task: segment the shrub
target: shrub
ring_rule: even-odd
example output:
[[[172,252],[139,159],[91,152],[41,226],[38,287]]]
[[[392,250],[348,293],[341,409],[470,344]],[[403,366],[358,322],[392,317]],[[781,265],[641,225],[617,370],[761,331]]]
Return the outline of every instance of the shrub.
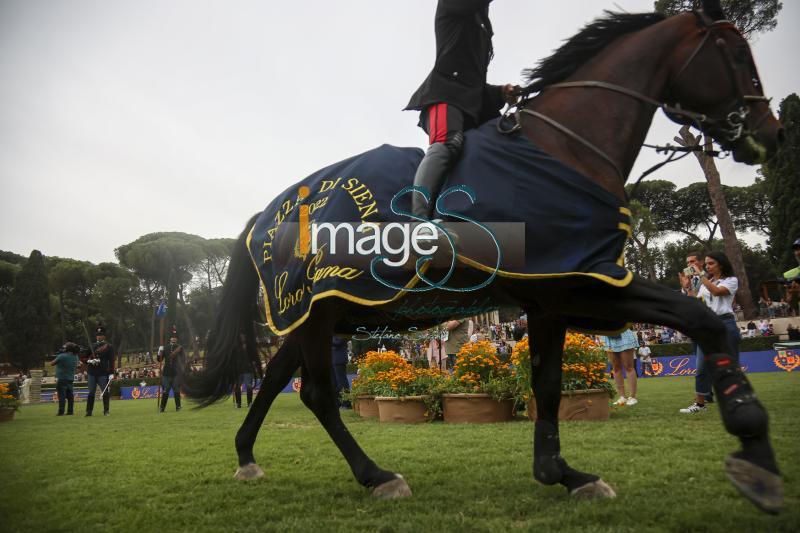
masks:
[[[382,352],[370,351],[364,357],[359,359],[358,366],[358,374],[353,380],[351,384],[350,392],[347,396],[349,400],[354,400],[360,395],[377,395],[380,383],[375,379],[380,373],[389,371],[395,368],[410,366],[404,358],[395,352],[391,351]]]
[[[381,372],[374,377],[376,395],[395,397],[425,395],[431,394],[440,387],[442,381],[446,379],[443,373],[437,369],[423,369],[414,367],[408,363],[404,366],[399,366],[387,371]]]
[[[342,395],[344,399],[355,401],[359,395],[399,397],[406,396],[425,396],[426,408],[432,419],[441,412],[441,391],[443,384],[446,380],[445,375],[437,369],[418,368],[393,351],[380,352],[371,351],[358,361],[358,374],[351,384],[350,392]]]
[[[484,340],[473,343],[467,343],[463,345],[457,354],[452,377],[445,385],[443,392],[458,393],[485,393],[498,400],[518,397],[520,393],[519,379],[515,370],[507,363],[502,362],[498,356],[495,345],[488,341]]]
[[[609,396],[613,396],[614,388],[606,373],[607,363],[606,354],[602,347],[589,337],[580,333],[568,332],[566,336],[563,350],[561,391],[597,389],[607,390]],[[522,400],[528,400],[531,390],[531,376],[530,349],[527,336],[516,344],[512,353],[512,363],[515,367],[519,378]]]
[[[11,388],[8,383],[0,384],[0,408],[18,410],[19,408],[20,402],[16,395],[12,394]]]

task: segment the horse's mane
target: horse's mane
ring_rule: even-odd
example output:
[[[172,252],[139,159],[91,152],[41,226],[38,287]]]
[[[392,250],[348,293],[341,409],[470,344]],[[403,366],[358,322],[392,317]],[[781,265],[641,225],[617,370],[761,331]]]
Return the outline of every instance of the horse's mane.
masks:
[[[540,91],[547,86],[564,80],[613,41],[622,35],[643,29],[661,21],[667,17],[659,13],[641,13],[637,14],[617,13],[605,11],[605,16],[594,20],[569,39],[550,56],[539,61],[536,67],[524,70],[523,75],[528,84],[523,92],[531,93]]]

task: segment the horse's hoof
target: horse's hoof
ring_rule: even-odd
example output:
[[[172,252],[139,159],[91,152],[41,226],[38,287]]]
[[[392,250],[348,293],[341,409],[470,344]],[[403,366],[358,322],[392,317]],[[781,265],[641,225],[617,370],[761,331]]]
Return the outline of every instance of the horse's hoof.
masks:
[[[373,489],[372,494],[374,496],[381,499],[397,499],[411,497],[412,495],[411,489],[400,474],[396,474],[396,478],[392,480],[379,485]]]
[[[238,468],[237,469],[234,475],[234,479],[241,481],[245,481],[254,480],[264,477],[264,473],[262,469],[255,463],[250,463],[245,465]]]
[[[570,492],[570,496],[576,499],[585,500],[608,498],[616,498],[616,492],[606,483],[601,479],[598,480],[585,484],[577,488]]]
[[[761,510],[775,515],[780,511],[783,501],[783,483],[781,477],[751,462],[728,455],[725,461],[725,472],[728,478],[738,490]]]

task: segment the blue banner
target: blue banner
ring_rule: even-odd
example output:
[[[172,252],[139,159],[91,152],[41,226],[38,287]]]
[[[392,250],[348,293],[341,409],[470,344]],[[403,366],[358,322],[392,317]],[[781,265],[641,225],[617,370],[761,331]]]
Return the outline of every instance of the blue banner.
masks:
[[[41,402],[58,402],[58,397],[57,392],[54,390],[43,390],[41,394]],[[74,400],[77,401],[85,401],[88,395],[88,389],[84,387],[82,388],[74,388],[73,392]]]
[[[795,349],[782,349],[777,351],[773,350],[754,352],[743,352],[740,357],[740,363],[744,371],[749,373],[760,372],[791,372],[800,367],[800,351]],[[640,372],[640,376],[657,377],[680,376],[694,376],[697,372],[695,354],[661,357],[652,357],[652,364],[653,370],[652,374]],[[637,364],[641,365],[638,359]]]

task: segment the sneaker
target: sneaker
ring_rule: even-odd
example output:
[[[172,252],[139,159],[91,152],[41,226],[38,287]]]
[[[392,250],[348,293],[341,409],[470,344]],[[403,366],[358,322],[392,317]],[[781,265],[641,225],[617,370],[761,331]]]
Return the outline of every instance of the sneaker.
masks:
[[[627,400],[624,396],[620,396],[617,400],[612,403],[612,406],[621,406],[626,405],[627,401]]]
[[[638,402],[637,398],[631,397],[627,399],[626,404],[628,406],[632,406],[637,404]]]
[[[699,404],[695,402],[695,403],[686,408],[680,409],[681,414],[682,413],[695,413],[705,411],[707,410],[707,406]]]
[[[104,416],[108,416],[110,415],[109,411],[104,411],[103,414]]]

